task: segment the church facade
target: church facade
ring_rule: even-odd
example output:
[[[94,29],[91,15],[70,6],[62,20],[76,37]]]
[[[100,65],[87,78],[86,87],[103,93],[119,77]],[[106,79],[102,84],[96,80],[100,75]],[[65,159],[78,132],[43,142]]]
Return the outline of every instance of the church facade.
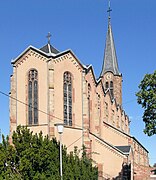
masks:
[[[52,46],[49,40],[46,45],[39,49],[31,46],[21,53],[17,58],[12,61],[13,69],[13,73],[11,77],[10,108],[10,136],[18,125],[28,126],[34,133],[38,133],[42,131],[44,135],[48,134],[50,138],[54,137],[58,138],[58,134],[55,123],[64,123],[64,130],[62,138],[63,144],[65,144],[69,152],[73,150],[75,145],[81,150],[83,143],[86,147],[87,153],[93,160],[99,171],[99,179],[127,178],[128,179],[149,179],[149,169],[148,152],[144,146],[134,137],[130,135],[129,119],[122,107],[122,75],[119,70],[115,47],[113,37],[111,23],[109,17],[104,58],[100,76],[97,80],[91,65],[87,66],[83,65],[72,51],[68,50],[61,52]]]

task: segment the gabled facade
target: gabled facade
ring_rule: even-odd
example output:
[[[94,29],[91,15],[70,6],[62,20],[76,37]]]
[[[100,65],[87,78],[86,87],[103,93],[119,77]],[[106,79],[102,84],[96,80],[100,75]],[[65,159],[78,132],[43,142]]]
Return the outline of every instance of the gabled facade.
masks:
[[[76,145],[80,150],[83,144],[86,146],[88,155],[94,160],[99,169],[99,179],[127,178],[136,179],[148,179],[149,173],[148,151],[133,137],[130,134],[129,123],[129,119],[122,107],[122,76],[119,71],[111,24],[109,19],[103,66],[99,77],[97,81],[92,66],[87,66],[83,65],[71,50],[60,52],[49,43],[40,49],[30,46],[12,62],[13,68],[13,74],[11,77],[11,90],[10,94],[12,98],[10,100],[10,136],[19,124],[27,126],[35,133],[42,131],[44,135],[48,134],[50,138],[54,137],[58,138],[58,134],[54,124],[62,122],[66,125],[63,135],[63,144],[66,145],[69,152],[73,150]]]

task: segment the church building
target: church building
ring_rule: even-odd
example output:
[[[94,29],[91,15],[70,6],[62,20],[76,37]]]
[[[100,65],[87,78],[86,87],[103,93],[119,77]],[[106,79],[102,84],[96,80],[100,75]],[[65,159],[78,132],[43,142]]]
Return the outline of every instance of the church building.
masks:
[[[12,61],[13,73],[11,76],[10,107],[10,136],[18,125],[26,126],[35,133],[42,131],[44,135],[48,134],[50,138],[59,137],[55,124],[58,123],[64,123],[64,131],[62,135],[62,143],[67,146],[68,152],[73,151],[75,145],[81,150],[84,144],[88,154],[93,160],[99,171],[99,179],[113,179],[122,178],[141,180],[148,179],[149,175],[149,168],[148,151],[137,139],[130,134],[130,122],[128,117],[122,107],[122,75],[119,70],[111,23],[110,14],[108,20],[108,29],[106,37],[106,41],[103,61],[103,65],[99,71],[101,72],[100,77],[96,78],[92,66],[82,64],[72,50],[66,50],[62,52],[52,46],[49,39],[47,44],[39,49],[35,47],[30,46],[26,49],[16,58]]]

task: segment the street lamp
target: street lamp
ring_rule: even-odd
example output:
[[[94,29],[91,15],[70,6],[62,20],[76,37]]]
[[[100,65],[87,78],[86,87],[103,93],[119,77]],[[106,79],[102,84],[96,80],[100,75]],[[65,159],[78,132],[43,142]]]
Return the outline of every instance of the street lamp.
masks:
[[[60,146],[60,174],[61,180],[63,180],[62,169],[62,135],[64,128],[64,124],[60,123],[58,123],[54,125],[57,126],[57,130],[59,134]]]

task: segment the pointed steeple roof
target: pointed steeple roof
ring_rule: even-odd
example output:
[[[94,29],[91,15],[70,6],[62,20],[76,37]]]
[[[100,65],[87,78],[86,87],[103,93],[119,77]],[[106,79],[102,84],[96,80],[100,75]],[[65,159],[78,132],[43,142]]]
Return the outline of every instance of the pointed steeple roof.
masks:
[[[115,46],[113,36],[111,24],[110,19],[110,11],[111,11],[109,8],[108,13],[109,11],[108,25],[108,29],[107,33],[106,42],[104,56],[103,65],[101,73],[100,77],[101,76],[102,76],[107,72],[111,72],[115,75],[121,75],[120,71],[119,73],[118,63],[117,59]]]

